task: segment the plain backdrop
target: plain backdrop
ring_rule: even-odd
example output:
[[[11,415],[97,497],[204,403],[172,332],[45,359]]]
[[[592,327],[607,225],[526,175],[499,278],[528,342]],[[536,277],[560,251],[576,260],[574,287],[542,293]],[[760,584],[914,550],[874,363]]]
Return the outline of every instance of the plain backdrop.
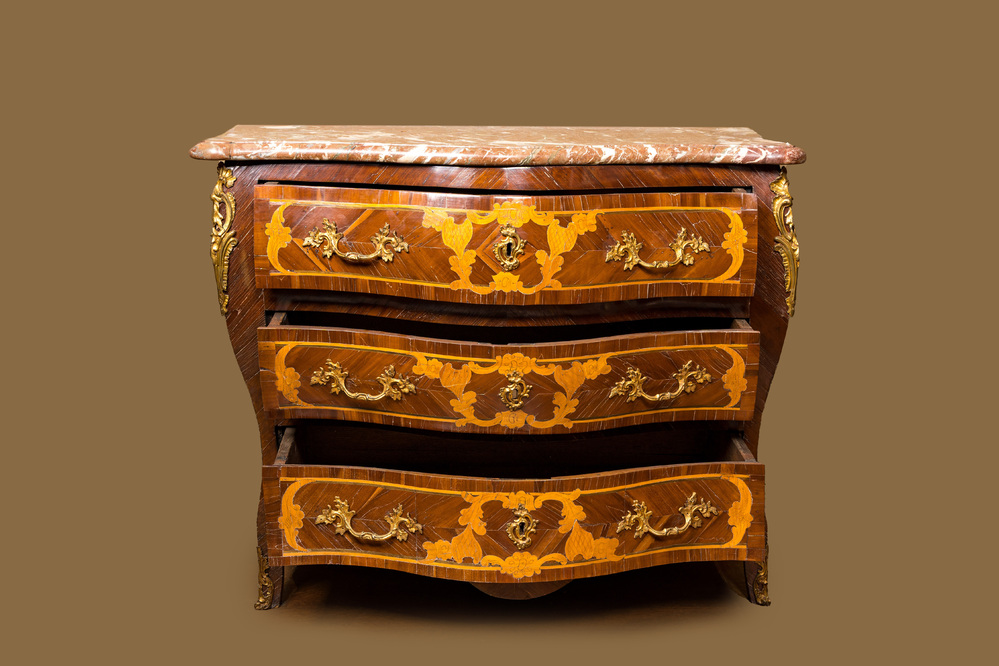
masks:
[[[22,663],[434,663],[819,663],[965,663],[985,655],[995,629],[995,328],[995,14],[986,3],[536,2],[323,2],[17,3],[4,11],[3,191],[4,515],[5,650]],[[464,585],[384,572],[344,569],[320,577],[319,592],[267,613],[255,611],[254,523],[260,465],[255,422],[218,310],[208,250],[214,163],[190,160],[188,148],[237,124],[431,124],[744,126],[805,148],[808,162],[788,169],[802,259],[797,307],[767,406],[759,458],[766,463],[772,608],[752,607],[697,566],[578,582],[533,603],[493,600]]]

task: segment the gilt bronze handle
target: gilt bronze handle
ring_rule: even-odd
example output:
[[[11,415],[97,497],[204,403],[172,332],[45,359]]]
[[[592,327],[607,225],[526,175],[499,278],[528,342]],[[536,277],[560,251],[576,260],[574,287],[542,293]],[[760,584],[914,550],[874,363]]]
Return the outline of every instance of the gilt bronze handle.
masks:
[[[627,376],[612,387],[610,397],[621,395],[626,396],[626,402],[631,402],[640,397],[650,401],[663,401],[673,399],[684,393],[690,393],[697,389],[698,385],[713,381],[713,377],[701,366],[693,366],[693,361],[688,361],[680,370],[671,376],[679,382],[677,388],[673,391],[651,395],[645,392],[643,386],[647,378],[641,371],[634,367],[628,368],[626,372]]]
[[[390,527],[389,531],[382,534],[378,534],[371,532],[359,532],[352,527],[351,522],[355,512],[350,509],[348,503],[336,496],[332,505],[328,505],[314,520],[317,525],[326,524],[334,526],[336,534],[341,535],[348,533],[354,537],[362,540],[382,542],[394,538],[400,541],[406,541],[410,533],[422,533],[422,525],[415,521],[410,514],[402,515],[403,509],[402,504],[384,517]]]
[[[627,230],[622,231],[622,240],[617,242],[606,254],[605,262],[618,261],[624,261],[624,270],[631,270],[637,265],[650,269],[671,268],[679,264],[692,265],[695,259],[692,254],[709,251],[709,245],[700,237],[696,237],[692,235],[688,238],[686,229],[682,227],[675,240],[670,243],[669,247],[674,253],[674,258],[670,260],[647,262],[640,258],[639,253],[645,245],[638,241],[634,234]]]
[[[384,226],[369,240],[376,245],[374,251],[368,254],[362,254],[351,251],[345,252],[339,248],[339,243],[343,236],[338,230],[335,224],[331,224],[328,219],[323,218],[324,228],[314,228],[302,242],[303,247],[314,247],[319,249],[321,255],[325,258],[331,258],[334,254],[348,262],[360,263],[380,259],[385,262],[393,262],[396,252],[409,252],[409,245],[397,234],[389,229],[388,223]]]
[[[382,385],[382,390],[379,394],[356,393],[349,390],[345,383],[349,373],[337,362],[327,359],[324,367],[315,371],[310,380],[311,385],[329,385],[331,393],[338,394],[342,391],[347,397],[362,401],[376,401],[388,397],[393,400],[400,400],[403,394],[416,393],[416,386],[403,375],[397,376],[393,365],[387,366],[381,374],[374,379]]]
[[[702,516],[706,518],[712,515],[718,515],[719,511],[707,499],[698,502],[696,492],[693,492],[687,499],[684,505],[678,509],[680,513],[684,518],[684,523],[680,526],[659,530],[652,528],[650,524],[650,518],[652,514],[644,502],[634,501],[632,511],[629,511],[617,525],[617,533],[633,529],[635,539],[641,538],[647,533],[659,537],[680,535],[691,527],[698,528],[702,523]]]

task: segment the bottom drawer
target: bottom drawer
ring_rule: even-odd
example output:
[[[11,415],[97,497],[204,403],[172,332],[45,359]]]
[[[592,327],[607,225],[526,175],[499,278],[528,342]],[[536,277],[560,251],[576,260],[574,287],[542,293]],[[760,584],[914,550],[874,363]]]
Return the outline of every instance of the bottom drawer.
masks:
[[[690,463],[541,479],[498,479],[299,463],[294,428],[286,428],[276,464],[263,468],[270,565],[317,564],[346,564],[396,569],[424,575],[482,583],[559,581],[675,562],[718,560],[764,560],[764,470],[738,437],[721,433],[727,441],[716,462]]]

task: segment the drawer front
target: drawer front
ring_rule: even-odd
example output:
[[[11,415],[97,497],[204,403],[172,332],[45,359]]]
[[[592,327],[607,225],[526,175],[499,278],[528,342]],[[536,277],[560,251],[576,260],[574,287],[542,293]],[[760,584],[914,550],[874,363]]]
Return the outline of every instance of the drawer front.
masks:
[[[258,288],[338,290],[477,304],[561,304],[643,298],[697,296],[747,297],[753,295],[756,249],[755,195],[735,192],[703,192],[541,196],[490,196],[259,184],[255,191],[255,263]]]
[[[403,473],[355,468],[284,466],[268,467],[265,488],[273,564],[340,563],[396,568],[439,577],[485,582],[527,582],[583,577],[678,561],[761,559],[764,545],[763,466],[757,463],[706,463],[548,480],[496,480]]]
[[[597,429],[676,420],[749,420],[753,413],[757,372],[759,334],[748,329],[628,335],[574,343],[551,343],[526,346],[461,343],[362,331],[276,326],[259,329],[259,350],[264,406],[281,418],[334,418],[439,430],[499,433],[546,433]]]

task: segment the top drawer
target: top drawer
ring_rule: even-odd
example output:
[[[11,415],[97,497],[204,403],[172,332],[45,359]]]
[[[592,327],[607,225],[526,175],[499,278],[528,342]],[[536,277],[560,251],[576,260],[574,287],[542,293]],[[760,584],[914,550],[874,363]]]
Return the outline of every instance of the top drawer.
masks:
[[[256,281],[260,288],[336,290],[475,304],[559,304],[686,296],[748,297],[753,294],[757,240],[755,195],[741,192],[675,192],[537,196],[489,195],[265,184],[255,188],[254,221]]]

